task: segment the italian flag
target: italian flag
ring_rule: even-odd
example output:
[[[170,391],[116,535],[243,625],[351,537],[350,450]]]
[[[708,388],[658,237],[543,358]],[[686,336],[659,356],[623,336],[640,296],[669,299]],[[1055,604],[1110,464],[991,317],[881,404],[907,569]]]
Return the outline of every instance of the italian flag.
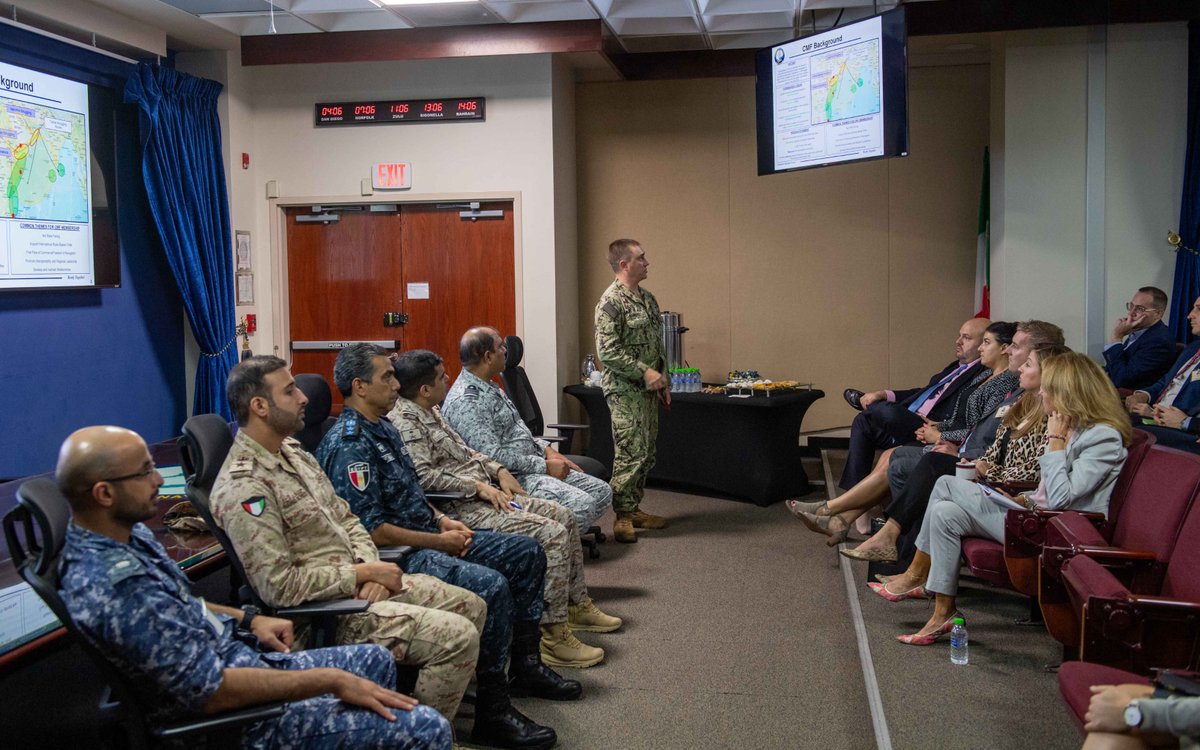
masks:
[[[989,181],[989,153],[985,147],[983,165],[983,171],[978,221],[976,278],[974,303],[976,309],[975,318],[990,318],[990,204]]]

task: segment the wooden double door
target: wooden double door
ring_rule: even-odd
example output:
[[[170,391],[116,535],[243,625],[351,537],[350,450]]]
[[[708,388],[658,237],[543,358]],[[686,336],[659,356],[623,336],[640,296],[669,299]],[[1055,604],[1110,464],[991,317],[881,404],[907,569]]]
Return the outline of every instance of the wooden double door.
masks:
[[[338,351],[347,344],[360,341],[377,342],[389,352],[428,348],[442,356],[452,379],[459,373],[458,343],[463,332],[474,325],[492,325],[505,334],[515,333],[516,318],[513,214],[511,201],[479,204],[375,204],[288,208],[286,229],[290,342],[293,373],[310,372],[323,375],[333,390],[335,414],[340,412],[341,397],[332,383],[333,365]]]

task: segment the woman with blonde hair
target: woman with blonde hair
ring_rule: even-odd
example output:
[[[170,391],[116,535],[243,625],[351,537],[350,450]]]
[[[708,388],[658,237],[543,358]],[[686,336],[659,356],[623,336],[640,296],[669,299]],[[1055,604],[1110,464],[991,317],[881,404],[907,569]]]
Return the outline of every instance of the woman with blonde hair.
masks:
[[[1101,368],[1085,354],[1070,352],[1046,359],[1042,364],[1041,387],[1042,407],[1048,416],[1044,454],[1039,460],[1042,478],[1035,492],[1015,498],[985,485],[948,476],[939,479],[930,497],[913,562],[905,572],[882,586],[876,583],[872,588],[891,601],[924,597],[927,591],[936,594],[934,613],[916,634],[897,636],[903,644],[928,645],[950,630],[957,613],[955,600],[962,538],[973,535],[1003,541],[1005,515],[1009,508],[1030,507],[1106,513],[1113,487],[1127,454],[1132,427],[1113,386]]]
[[[1048,344],[1035,347],[1019,368],[1019,385],[1023,393],[1004,413],[994,439],[981,458],[975,462],[977,475],[980,481],[997,485],[1021,482],[1038,482],[1040,478],[1040,459],[1045,445],[1047,415],[1043,411],[1040,393],[1042,362],[1070,351],[1066,346]],[[897,545],[902,535],[912,534],[923,518],[937,477],[929,477],[927,481],[908,481],[885,511],[888,519],[881,529],[856,548],[840,550],[844,556],[859,560],[892,562],[899,557]],[[942,475],[953,473],[953,464]]]

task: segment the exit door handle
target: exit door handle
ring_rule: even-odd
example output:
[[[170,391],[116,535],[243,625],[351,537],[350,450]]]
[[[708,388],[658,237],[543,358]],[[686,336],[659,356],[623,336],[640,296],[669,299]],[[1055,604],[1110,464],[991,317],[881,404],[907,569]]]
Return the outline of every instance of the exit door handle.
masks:
[[[387,312],[384,315],[384,327],[399,327],[405,325],[409,320],[409,316],[407,313]]]

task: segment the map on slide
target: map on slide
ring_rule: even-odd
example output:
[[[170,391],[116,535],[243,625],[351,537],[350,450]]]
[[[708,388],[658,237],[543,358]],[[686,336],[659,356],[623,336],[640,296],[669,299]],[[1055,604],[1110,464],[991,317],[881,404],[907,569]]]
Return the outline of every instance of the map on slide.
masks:
[[[817,124],[842,120],[879,113],[882,107],[879,39],[871,39],[859,43],[813,56],[811,64],[812,123]]]
[[[21,219],[88,223],[90,218],[89,205],[86,119],[84,114],[0,96],[0,215]]]

